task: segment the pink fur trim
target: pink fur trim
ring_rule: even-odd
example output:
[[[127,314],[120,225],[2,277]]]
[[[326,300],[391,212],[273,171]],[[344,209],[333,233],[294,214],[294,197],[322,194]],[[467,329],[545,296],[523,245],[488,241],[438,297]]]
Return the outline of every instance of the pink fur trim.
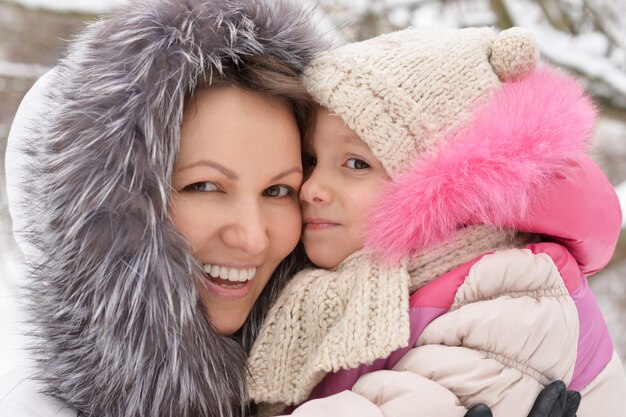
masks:
[[[523,79],[503,84],[488,102],[473,112],[470,122],[456,133],[442,140],[432,152],[419,157],[408,171],[395,178],[381,195],[369,223],[366,238],[366,247],[390,262],[439,243],[450,237],[459,226],[469,224],[487,224],[505,227],[524,217],[538,191],[549,185],[552,178],[568,167],[568,161],[586,151],[597,112],[578,81],[551,68],[537,69]]]

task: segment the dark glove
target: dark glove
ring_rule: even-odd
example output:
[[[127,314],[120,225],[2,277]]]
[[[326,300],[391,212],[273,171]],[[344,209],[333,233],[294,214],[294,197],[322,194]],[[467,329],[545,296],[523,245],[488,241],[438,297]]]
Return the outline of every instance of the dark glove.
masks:
[[[580,393],[573,391],[567,391],[566,386],[562,381],[555,381],[541,391],[528,417],[575,417],[581,400]]]
[[[567,391],[566,386],[562,381],[555,381],[542,390],[536,400],[532,408],[528,417],[575,417],[581,400],[580,394],[575,391]],[[470,408],[464,417],[492,417],[492,413],[490,408],[483,404],[479,404]]]
[[[487,406],[483,404],[479,404],[470,408],[464,417],[492,417],[492,413],[491,409]]]

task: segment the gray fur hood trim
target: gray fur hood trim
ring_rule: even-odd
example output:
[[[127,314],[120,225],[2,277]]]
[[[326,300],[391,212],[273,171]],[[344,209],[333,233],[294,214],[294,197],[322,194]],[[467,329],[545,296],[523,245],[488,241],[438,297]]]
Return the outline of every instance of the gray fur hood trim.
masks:
[[[141,417],[230,416],[238,413],[245,394],[245,355],[239,344],[214,332],[194,289],[199,268],[168,216],[172,170],[178,149],[179,131],[185,97],[198,83],[235,67],[249,55],[262,54],[283,58],[299,73],[329,42],[317,31],[310,11],[290,0],[159,0],[137,6],[89,26],[73,43],[67,57],[56,66],[48,95],[53,105],[23,149],[34,161],[27,169],[28,178],[35,178],[26,194],[37,196],[22,207],[29,222],[27,241],[42,253],[29,266],[28,300],[32,314],[38,374],[48,393],[78,409],[80,415],[103,417]]]

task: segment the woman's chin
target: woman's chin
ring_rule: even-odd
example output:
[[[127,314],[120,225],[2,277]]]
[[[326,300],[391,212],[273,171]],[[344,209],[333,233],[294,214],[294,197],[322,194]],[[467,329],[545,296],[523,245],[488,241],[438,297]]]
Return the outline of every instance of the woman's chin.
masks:
[[[218,314],[214,314],[207,308],[207,315],[209,316],[212,327],[221,335],[225,336],[229,336],[235,333],[242,328],[249,313],[249,311],[241,312],[232,312],[228,313],[222,310]]]

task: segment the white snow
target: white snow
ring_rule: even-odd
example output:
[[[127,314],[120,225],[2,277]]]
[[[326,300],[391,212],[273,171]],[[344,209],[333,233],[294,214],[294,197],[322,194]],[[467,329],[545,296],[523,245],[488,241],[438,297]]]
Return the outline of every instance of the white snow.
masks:
[[[15,251],[4,247],[0,247],[0,337],[2,341],[0,344],[0,376],[7,372],[24,357],[24,353],[25,339],[24,335],[25,328],[22,322],[22,314],[18,303],[21,298],[17,294],[17,283],[21,273],[19,258]],[[0,242],[0,246],[4,245],[4,242]]]
[[[0,60],[0,77],[11,78],[24,78],[37,79],[43,75],[49,68],[41,65],[12,62]]]
[[[408,26],[411,19],[411,13],[409,9],[405,7],[399,7],[394,9],[389,13],[388,18],[393,25],[397,27],[403,27]]]
[[[543,58],[558,66],[564,67],[579,74],[588,81],[588,88],[597,96],[606,98],[615,105],[626,108],[626,1],[594,0],[595,10],[603,9],[601,18],[605,28],[617,42],[608,56],[609,41],[606,35],[596,30],[589,19],[579,25],[580,34],[574,35],[557,30],[547,20],[538,2],[534,0],[502,0],[514,25],[528,28],[537,35]],[[423,0],[318,0],[323,8],[335,10],[331,17],[339,26],[359,21],[368,13],[375,13],[382,9],[383,14],[394,27],[401,28],[409,25],[416,26],[437,26],[456,27],[479,26],[495,26],[498,16],[492,11],[490,0],[439,1]],[[578,13],[577,19],[582,16],[582,0],[562,0],[567,6],[570,14]],[[551,2],[546,2],[547,7],[557,7]]]
[[[624,60],[619,61],[619,57],[623,57],[624,51],[615,52],[616,57],[610,57],[604,56],[608,46],[607,40],[600,33],[594,32],[581,33],[575,36],[557,30],[544,21],[544,17],[536,2],[527,0],[503,0],[515,25],[527,28],[536,35],[540,48],[543,57],[556,64],[581,73],[592,82],[590,88],[594,88],[594,83],[599,81],[607,85],[610,89],[597,90],[598,93],[611,94],[616,104],[626,107],[626,71]]]
[[[414,10],[411,22],[412,26],[421,27],[435,26],[454,27],[487,26],[493,26],[496,20],[496,16],[484,1],[473,1],[458,3],[453,2],[447,3],[433,2],[422,5]]]
[[[10,2],[22,5],[22,6],[33,9],[42,9],[60,12],[72,12],[94,14],[102,13],[111,11],[120,6],[129,3],[130,0],[9,0]]]
[[[616,187],[616,190],[622,210],[622,229],[626,229],[626,182],[624,182]]]

